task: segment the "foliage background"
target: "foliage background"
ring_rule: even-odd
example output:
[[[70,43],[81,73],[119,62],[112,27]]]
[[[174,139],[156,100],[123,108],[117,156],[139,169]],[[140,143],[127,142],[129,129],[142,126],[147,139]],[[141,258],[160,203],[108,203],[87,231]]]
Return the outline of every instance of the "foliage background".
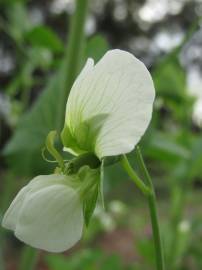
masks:
[[[201,0],[164,0],[160,1],[152,0],[143,1],[121,0],[91,0],[85,27],[86,40],[83,45],[82,66],[87,57],[93,57],[97,62],[109,48],[120,48],[130,51],[144,62],[152,73],[157,93],[152,123],[141,142],[143,153],[157,190],[159,211],[165,252],[168,269],[191,270],[198,270],[202,268],[202,219],[201,214],[202,146],[201,130],[202,124],[202,71],[202,35],[201,24],[202,4]],[[1,217],[17,191],[35,175],[51,172],[51,167],[41,158],[41,150],[48,132],[63,125],[61,106],[62,98],[65,94],[68,75],[66,53],[66,49],[69,37],[69,23],[75,4],[73,0],[32,1],[2,0],[0,4],[0,143],[1,150],[0,163],[0,213]],[[107,211],[98,206],[90,226],[81,242],[71,250],[60,255],[54,255],[41,252],[37,256],[34,250],[23,245],[8,231],[1,229],[1,264],[0,269],[29,269],[28,262],[30,257],[39,256],[34,269],[69,270],[84,269],[154,269],[154,256],[148,212],[145,201],[120,168],[116,165],[108,169],[104,185]],[[130,154],[130,160],[135,167],[135,152]]]

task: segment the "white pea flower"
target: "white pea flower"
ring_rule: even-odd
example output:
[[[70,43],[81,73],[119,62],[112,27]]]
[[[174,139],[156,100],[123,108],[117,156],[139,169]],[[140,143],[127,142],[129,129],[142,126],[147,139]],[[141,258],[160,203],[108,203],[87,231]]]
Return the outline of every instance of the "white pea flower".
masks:
[[[107,52],[99,62],[94,66],[93,59],[88,59],[87,63],[73,85],[67,102],[66,113],[65,126],[62,133],[62,140],[66,151],[78,155],[89,152],[93,153],[100,159],[105,157],[114,156],[127,153],[133,150],[136,145],[147,128],[151,119],[153,103],[155,95],[155,92],[152,79],[145,65],[131,54],[125,51],[119,50],[112,50]]]
[[[143,63],[127,52],[119,50],[112,50],[105,54],[101,60],[94,66],[92,58],[88,60],[83,70],[74,83],[67,102],[65,125],[61,135],[66,150],[79,156],[66,164],[53,146],[54,133],[50,132],[46,145],[48,150],[56,159],[60,166],[60,171],[64,174],[56,174],[44,176],[39,176],[34,179],[19,192],[4,216],[2,225],[7,228],[13,230],[18,238],[31,246],[53,252],[62,252],[72,246],[81,238],[84,222],[87,226],[96,205],[98,193],[102,194],[102,185],[100,180],[103,176],[101,160],[106,157],[115,156],[127,153],[133,150],[148,126],[151,119],[153,103],[155,94],[152,78]]]
[[[81,237],[84,223],[83,212],[83,207],[78,192],[68,184],[73,176],[69,176],[53,174],[49,175],[38,176],[31,181],[28,185],[21,189],[8,209],[3,219],[2,225],[6,228],[14,231],[16,237],[22,241],[36,248],[43,249],[52,252],[61,252],[73,246]]]

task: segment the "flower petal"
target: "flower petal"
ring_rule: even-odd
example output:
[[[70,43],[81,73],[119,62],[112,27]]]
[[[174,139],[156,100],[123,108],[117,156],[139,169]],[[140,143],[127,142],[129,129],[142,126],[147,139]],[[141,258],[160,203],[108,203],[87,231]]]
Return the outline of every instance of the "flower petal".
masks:
[[[26,195],[28,191],[27,186],[26,186],[22,188],[15,198],[6,212],[3,218],[2,222],[2,226],[6,228],[11,230],[15,230],[17,221],[18,219],[19,213]]]
[[[27,194],[30,190],[35,191],[47,186],[48,185],[56,183],[62,183],[67,182],[63,175],[58,175],[54,174],[52,175],[48,175],[38,176],[36,177],[20,190],[9,207],[4,216],[2,222],[2,226],[6,228],[11,230],[15,230],[18,219],[19,213],[22,206],[25,198]]]
[[[43,249],[52,252],[61,252],[71,247],[81,238],[83,227],[83,218],[82,205],[78,194],[74,189],[63,184],[54,184],[28,193],[25,199],[19,215],[18,222],[16,227],[15,234],[20,240],[36,248]]]
[[[65,127],[63,131],[63,142],[66,147],[71,149],[78,154],[85,152],[94,151],[99,158],[127,153],[133,149],[144,133],[151,119],[153,104],[155,93],[152,79],[144,64],[131,54],[127,52],[119,50],[112,50],[105,54],[101,60],[97,63],[95,67],[85,68],[85,76],[75,82],[70,93],[67,104],[66,113]],[[98,125],[94,131],[95,122]],[[68,133],[70,139],[65,139]]]

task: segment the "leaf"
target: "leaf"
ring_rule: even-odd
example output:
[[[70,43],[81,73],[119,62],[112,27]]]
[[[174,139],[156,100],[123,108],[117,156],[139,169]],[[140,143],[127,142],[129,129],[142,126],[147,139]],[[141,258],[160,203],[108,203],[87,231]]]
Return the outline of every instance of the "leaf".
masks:
[[[53,130],[57,128],[58,116],[58,112],[60,108],[59,97],[61,94],[61,92],[65,90],[64,86],[65,78],[65,67],[64,63],[59,72],[54,77],[50,79],[47,86],[29,112],[23,116],[10,142],[6,146],[3,153],[7,156],[11,166],[17,173],[22,174],[35,174],[39,169],[43,171],[47,169],[41,157],[41,148],[43,147],[46,137],[50,130]]]
[[[186,80],[185,73],[179,62],[178,58],[176,54],[171,54],[163,60],[157,65],[152,73],[152,75],[157,93],[162,96],[174,102],[178,102],[182,101],[184,97],[186,92],[185,93]]]
[[[150,158],[154,158],[158,160],[163,161],[174,163],[180,159],[184,159],[187,160],[190,156],[190,152],[187,148],[182,145],[179,144],[174,137],[170,134],[166,134],[162,132],[154,130],[153,129],[147,142],[144,153],[150,157]]]
[[[20,42],[22,42],[24,34],[24,33],[32,27],[31,22],[29,19],[27,10],[26,9],[25,4],[21,1],[12,1],[9,6],[7,11],[8,21],[9,21],[8,30],[9,34],[15,39],[17,43]]]
[[[121,258],[117,255],[112,254],[112,255],[105,254],[103,251],[95,248],[91,249],[85,249],[79,250],[74,254],[68,256],[68,258],[62,255],[47,255],[45,256],[45,260],[51,270],[78,270],[83,269],[88,270],[115,269],[117,270],[122,269],[128,269],[130,268],[126,267],[123,268],[123,262]],[[131,268],[129,269],[133,269],[135,268]]]
[[[26,33],[25,38],[28,42],[30,42],[32,46],[46,48],[53,52],[57,52],[55,53],[62,52],[64,49],[64,47],[61,41],[57,35],[48,27],[46,26],[41,25],[33,28],[29,31]]]
[[[71,268],[71,263],[69,263],[67,259],[62,255],[50,255],[46,256],[46,261],[51,270],[64,270],[71,269],[70,266]]]

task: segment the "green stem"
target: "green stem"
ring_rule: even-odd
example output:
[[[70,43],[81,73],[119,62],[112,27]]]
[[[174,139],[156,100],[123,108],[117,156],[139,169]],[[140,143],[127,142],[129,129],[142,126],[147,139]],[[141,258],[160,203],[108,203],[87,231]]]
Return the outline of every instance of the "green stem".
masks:
[[[58,120],[58,129],[61,130],[63,126],[64,122],[65,107],[66,105],[67,98],[73,83],[76,77],[81,66],[81,61],[83,53],[83,48],[85,39],[85,35],[84,31],[85,21],[87,13],[88,7],[88,0],[77,0],[76,3],[76,9],[73,17],[70,23],[70,28],[68,38],[68,44],[65,57],[67,60],[65,70],[67,71],[65,85],[64,84],[65,90],[66,91],[62,91],[61,100],[60,105],[61,103],[60,110]]]
[[[148,195],[148,203],[150,212],[151,222],[152,226],[154,243],[155,247],[156,261],[156,269],[159,270],[164,270],[164,259],[162,245],[161,241],[159,225],[158,218],[156,202],[156,197],[155,192],[152,181],[145,164],[139,147],[137,147],[137,154],[138,162],[144,176],[144,177],[148,184],[152,192]]]
[[[162,247],[158,219],[156,201],[156,197],[155,192],[151,178],[148,172],[141,154],[141,152],[139,148],[137,150],[137,154],[139,165],[143,173],[144,177],[147,182],[146,186],[143,181],[137,176],[136,172],[132,169],[126,156],[123,156],[121,163],[123,167],[128,174],[142,192],[147,196],[150,214],[153,233],[154,244],[155,248],[156,260],[156,269],[159,270],[164,270],[164,260]]]
[[[131,166],[126,156],[124,154],[122,158],[120,161],[122,166],[126,172],[127,172],[131,179],[143,193],[143,194],[147,195],[150,194],[150,188],[147,187],[144,183],[138,176]]]

